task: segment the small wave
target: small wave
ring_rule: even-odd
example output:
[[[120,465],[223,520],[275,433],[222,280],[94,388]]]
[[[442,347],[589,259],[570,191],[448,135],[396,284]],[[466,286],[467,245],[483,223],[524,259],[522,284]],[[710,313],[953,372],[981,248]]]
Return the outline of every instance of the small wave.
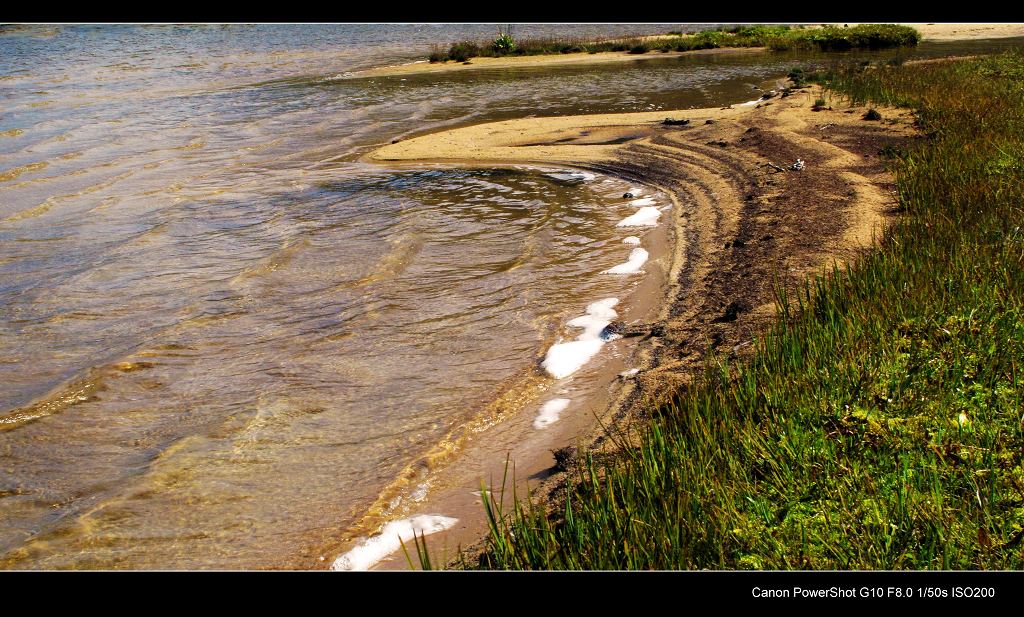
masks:
[[[0,222],[16,222],[24,219],[36,217],[44,214],[52,208],[54,204],[49,198],[48,200],[38,205],[16,213],[4,219]]]
[[[423,239],[416,235],[404,235],[390,241],[392,248],[387,254],[383,256],[370,273],[352,284],[353,287],[361,287],[393,278],[402,274],[412,263],[415,258],[420,252],[424,244]]]
[[[13,180],[24,174],[40,170],[48,166],[50,164],[45,161],[39,161],[41,162],[32,163],[14,168],[0,173],[0,182],[4,182]]]
[[[171,149],[176,150],[181,150],[188,151],[201,149],[206,146],[206,141],[202,138],[198,138],[191,140],[188,144]]]
[[[661,214],[658,208],[652,206],[648,206],[642,208],[632,215],[621,221],[616,225],[619,227],[656,226]]]
[[[31,404],[13,411],[0,417],[0,432],[16,429],[36,420],[56,414],[78,404],[96,399],[96,393],[105,389],[104,380],[104,371],[100,369],[92,369],[86,377],[58,387],[49,394]]]
[[[309,239],[304,238],[297,241],[286,241],[279,250],[262,260],[257,265],[245,269],[233,278],[231,282],[234,286],[250,279],[273,273],[293,260],[296,254],[303,248],[309,245]]]

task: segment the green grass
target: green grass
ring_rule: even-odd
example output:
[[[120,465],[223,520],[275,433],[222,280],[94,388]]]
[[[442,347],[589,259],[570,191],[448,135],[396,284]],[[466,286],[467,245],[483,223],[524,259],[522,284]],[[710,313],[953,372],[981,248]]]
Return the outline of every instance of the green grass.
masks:
[[[903,217],[886,232],[877,249],[854,265],[811,280],[797,297],[778,292],[779,318],[759,340],[750,359],[734,364],[710,356],[703,377],[656,410],[639,434],[621,438],[623,454],[610,459],[584,461],[571,475],[558,512],[519,499],[509,513],[488,502],[492,533],[481,567],[523,569],[1018,569],[1024,566],[1024,232],[1024,54],[1014,53],[992,58],[936,64],[859,66],[827,73],[822,80],[835,98],[914,108],[927,138],[907,149],[890,151]]]
[[[663,52],[732,47],[767,47],[773,50],[801,49],[806,50],[839,51],[853,49],[875,49],[898,46],[916,45],[920,39],[919,33],[911,27],[881,24],[864,24],[848,28],[831,26],[813,29],[757,25],[732,27],[728,29],[706,30],[684,35],[675,33],[659,39],[630,36],[599,40],[586,39],[575,37],[540,37],[515,39],[509,31],[503,31],[494,41],[463,41],[452,44],[447,48],[435,46],[428,58],[431,62],[457,61],[463,62],[475,57],[498,57],[576,53],[625,52],[641,54],[651,51]]]

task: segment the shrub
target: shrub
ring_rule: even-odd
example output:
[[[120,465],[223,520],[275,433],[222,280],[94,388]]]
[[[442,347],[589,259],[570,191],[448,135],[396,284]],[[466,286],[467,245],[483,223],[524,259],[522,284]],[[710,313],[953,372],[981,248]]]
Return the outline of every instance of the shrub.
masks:
[[[727,34],[721,31],[707,30],[697,33],[694,38],[696,44],[694,49],[705,49],[721,47],[723,42],[727,39]]]
[[[478,45],[471,41],[464,41],[452,45],[448,52],[449,59],[459,62],[463,62],[469,59],[480,55],[480,49]]]
[[[511,35],[511,34],[504,33],[500,35],[492,42],[491,47],[493,51],[500,55],[510,54],[516,50],[516,45]]]
[[[490,41],[463,41],[452,45],[447,54],[436,50],[429,57],[434,62],[447,60],[464,61],[477,56],[533,55],[585,52],[594,53],[610,51],[642,54],[652,50],[681,52],[693,50],[727,47],[767,47],[772,50],[815,49],[828,51],[861,48],[875,49],[916,44],[920,37],[918,31],[906,26],[875,24],[867,24],[850,28],[828,26],[814,29],[792,29],[787,26],[773,25],[734,26],[727,29],[705,30],[652,40],[646,40],[638,36],[619,37],[610,39],[593,39],[542,37],[514,39],[510,27],[499,29],[498,37]]]
[[[428,57],[429,62],[432,63],[444,62],[448,60],[448,55],[444,52],[437,48],[434,48]]]

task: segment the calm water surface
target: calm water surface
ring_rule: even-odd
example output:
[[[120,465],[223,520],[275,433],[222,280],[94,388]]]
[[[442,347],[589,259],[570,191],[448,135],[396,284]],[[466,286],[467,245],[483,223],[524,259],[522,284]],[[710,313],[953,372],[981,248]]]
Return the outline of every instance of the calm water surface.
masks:
[[[713,106],[753,99],[752,87],[807,59],[791,55],[672,58],[610,66],[491,70],[447,76],[351,78],[356,69],[420,60],[431,44],[493,34],[490,26],[347,26],[46,26],[0,29],[0,326],[0,566],[11,568],[243,568],[284,565],[309,543],[353,523],[400,469],[536,369],[536,361],[589,302],[624,293],[622,280],[598,273],[626,259],[617,222],[633,211],[620,198],[627,185],[611,177],[586,180],[541,169],[389,169],[357,163],[358,156],[390,140],[439,128],[521,116]],[[666,26],[521,26],[516,33],[597,35],[661,32]],[[914,55],[990,50],[994,44],[923,45]]]

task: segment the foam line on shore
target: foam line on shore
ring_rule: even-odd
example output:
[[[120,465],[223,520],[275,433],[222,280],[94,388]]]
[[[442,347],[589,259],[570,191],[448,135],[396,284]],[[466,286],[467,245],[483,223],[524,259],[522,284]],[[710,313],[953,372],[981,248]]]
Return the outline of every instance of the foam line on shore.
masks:
[[[418,515],[410,518],[389,522],[383,528],[380,534],[366,539],[362,543],[336,559],[332,566],[332,570],[341,571],[362,571],[367,570],[401,548],[403,543],[413,541],[415,537],[428,535],[449,529],[455,525],[458,519],[439,515]]]
[[[557,343],[549,349],[541,365],[550,375],[558,379],[571,375],[588,362],[592,357],[598,353],[608,339],[602,337],[602,332],[618,314],[613,308],[618,302],[618,298],[608,298],[589,304],[585,315],[570,320],[567,325],[585,330],[574,341]]]
[[[639,247],[632,250],[626,262],[615,266],[602,272],[602,274],[633,274],[639,272],[641,268],[648,259],[649,255],[648,251]]]
[[[647,206],[642,208],[632,215],[621,221],[616,225],[619,227],[657,226],[661,214],[658,208],[651,206]]]
[[[543,429],[559,420],[561,412],[565,410],[570,403],[570,399],[564,398],[556,398],[546,402],[540,409],[533,423],[535,429]]]
[[[573,171],[558,171],[546,173],[548,176],[556,179],[570,181],[574,181],[589,182],[597,178],[596,174],[583,171],[571,170]]]

